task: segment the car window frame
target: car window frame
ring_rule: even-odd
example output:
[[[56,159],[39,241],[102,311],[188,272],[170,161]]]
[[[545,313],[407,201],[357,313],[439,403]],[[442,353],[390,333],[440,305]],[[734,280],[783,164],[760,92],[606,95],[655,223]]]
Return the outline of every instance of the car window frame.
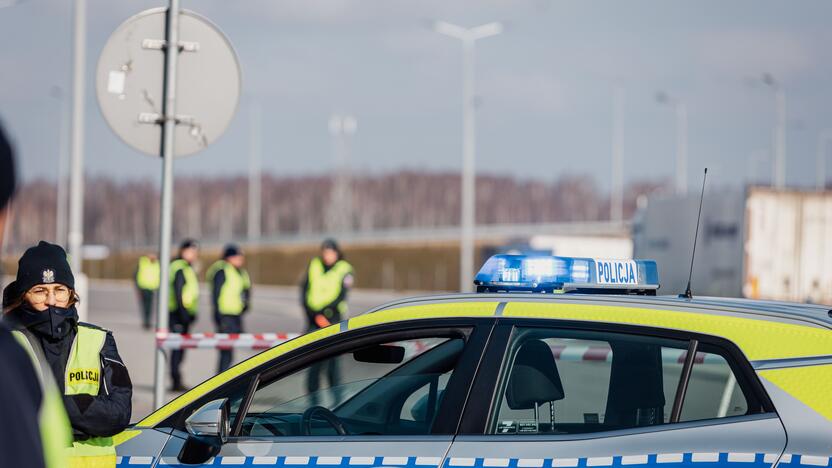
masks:
[[[442,408],[448,407],[449,411],[441,412],[435,423],[431,435],[439,434],[450,435],[455,433],[478,366],[496,320],[492,317],[456,317],[425,320],[412,320],[392,322],[349,330],[322,339],[277,357],[203,395],[159,424],[156,428],[171,427],[181,431],[185,431],[185,419],[207,402],[228,396],[229,391],[245,384],[247,388],[237,412],[230,416],[231,429],[228,441],[265,439],[261,437],[240,436],[244,414],[248,411],[253,396],[261,382],[282,378],[308,365],[313,361],[337,354],[359,345],[420,337],[432,334],[467,329],[465,348],[443,397]],[[284,437],[285,439],[310,440],[326,436]],[[375,437],[404,437],[396,436],[376,435]],[[463,385],[455,385],[458,380]]]
[[[735,344],[724,338],[679,330],[599,322],[530,318],[504,318],[500,317],[495,327],[488,347],[483,356],[483,362],[472,386],[472,392],[477,395],[487,395],[489,397],[470,402],[462,416],[459,434],[467,436],[506,437],[512,440],[526,440],[531,437],[555,440],[573,440],[577,438],[595,438],[608,437],[618,432],[637,433],[718,424],[724,424],[727,419],[733,422],[770,417],[777,417],[776,410],[751,364]],[[505,435],[488,433],[495,406],[500,404],[498,397],[500,378],[504,371],[509,346],[516,328],[538,328],[617,333],[680,340],[690,343],[695,339],[698,344],[697,352],[713,352],[703,351],[702,347],[719,350],[737,379],[737,383],[749,401],[749,407],[758,406],[762,412],[744,415],[689,421],[679,421],[660,425],[578,434]],[[687,360],[692,362],[696,355],[689,354]]]

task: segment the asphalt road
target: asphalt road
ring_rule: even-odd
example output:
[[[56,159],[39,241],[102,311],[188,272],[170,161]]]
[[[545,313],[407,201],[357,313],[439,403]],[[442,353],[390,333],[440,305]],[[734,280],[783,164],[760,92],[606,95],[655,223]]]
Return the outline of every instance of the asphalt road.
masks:
[[[88,321],[113,331],[121,354],[130,372],[134,387],[132,421],[138,421],[152,410],[154,365],[154,332],[142,330],[139,303],[132,283],[120,281],[91,280],[88,300],[89,314]],[[299,302],[298,288],[263,286],[255,285],[253,289],[253,302],[251,311],[245,317],[246,332],[254,333],[281,332],[297,333],[305,330],[306,323]],[[194,386],[215,374],[217,370],[218,352],[213,350],[198,350],[187,350],[183,370],[185,385]],[[349,301],[351,316],[375,306],[402,296],[387,292],[357,290],[350,294]],[[200,313],[192,332],[213,332],[213,322],[207,296],[203,294],[200,301]],[[235,351],[235,363],[256,354],[260,351]],[[171,382],[167,381],[164,387],[169,388]],[[168,399],[175,395],[168,393]]]

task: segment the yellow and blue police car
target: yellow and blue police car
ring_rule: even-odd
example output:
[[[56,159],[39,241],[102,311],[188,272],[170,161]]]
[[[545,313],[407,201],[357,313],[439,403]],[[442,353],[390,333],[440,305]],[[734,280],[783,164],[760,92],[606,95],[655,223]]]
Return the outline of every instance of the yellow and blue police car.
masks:
[[[832,310],[818,306],[732,299],[656,296],[659,280],[655,261],[500,255],[490,258],[476,277],[478,293],[415,298],[395,302],[276,346],[212,378],[165,405],[118,437],[118,466],[276,466],[286,468],[648,468],[768,468],[829,467],[832,450]]]

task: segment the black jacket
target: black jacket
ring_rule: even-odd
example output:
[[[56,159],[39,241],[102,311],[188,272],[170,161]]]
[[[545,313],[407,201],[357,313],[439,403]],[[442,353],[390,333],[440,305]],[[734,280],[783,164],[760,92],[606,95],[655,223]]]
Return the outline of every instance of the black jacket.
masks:
[[[132,407],[132,384],[126,367],[118,352],[115,340],[111,332],[107,331],[105,341],[100,354],[102,374],[98,395],[64,395],[64,402],[76,439],[83,439],[93,436],[112,436],[122,431],[129,425]],[[78,324],[74,308],[64,309],[73,312],[64,317],[50,312],[38,312],[37,316],[52,315],[52,321],[32,323],[32,313],[21,307],[10,312],[6,317],[15,326],[26,332],[32,342],[38,343],[62,393],[64,392],[66,366],[73,341],[76,337]],[[98,328],[91,325],[83,325]]]
[[[175,301],[176,307],[168,312],[170,313],[172,325],[177,323],[186,326],[196,321],[196,316],[190,314],[183,304],[183,291],[186,281],[184,272],[180,269],[174,276],[172,287],[172,291]]]

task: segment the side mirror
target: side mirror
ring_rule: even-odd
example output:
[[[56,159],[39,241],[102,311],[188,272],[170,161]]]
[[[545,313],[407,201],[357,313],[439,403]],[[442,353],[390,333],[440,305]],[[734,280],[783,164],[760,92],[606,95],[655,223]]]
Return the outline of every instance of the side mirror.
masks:
[[[185,424],[188,433],[197,438],[217,441],[221,444],[226,442],[230,433],[229,410],[229,403],[227,398],[222,398],[205,404],[186,419]]]

